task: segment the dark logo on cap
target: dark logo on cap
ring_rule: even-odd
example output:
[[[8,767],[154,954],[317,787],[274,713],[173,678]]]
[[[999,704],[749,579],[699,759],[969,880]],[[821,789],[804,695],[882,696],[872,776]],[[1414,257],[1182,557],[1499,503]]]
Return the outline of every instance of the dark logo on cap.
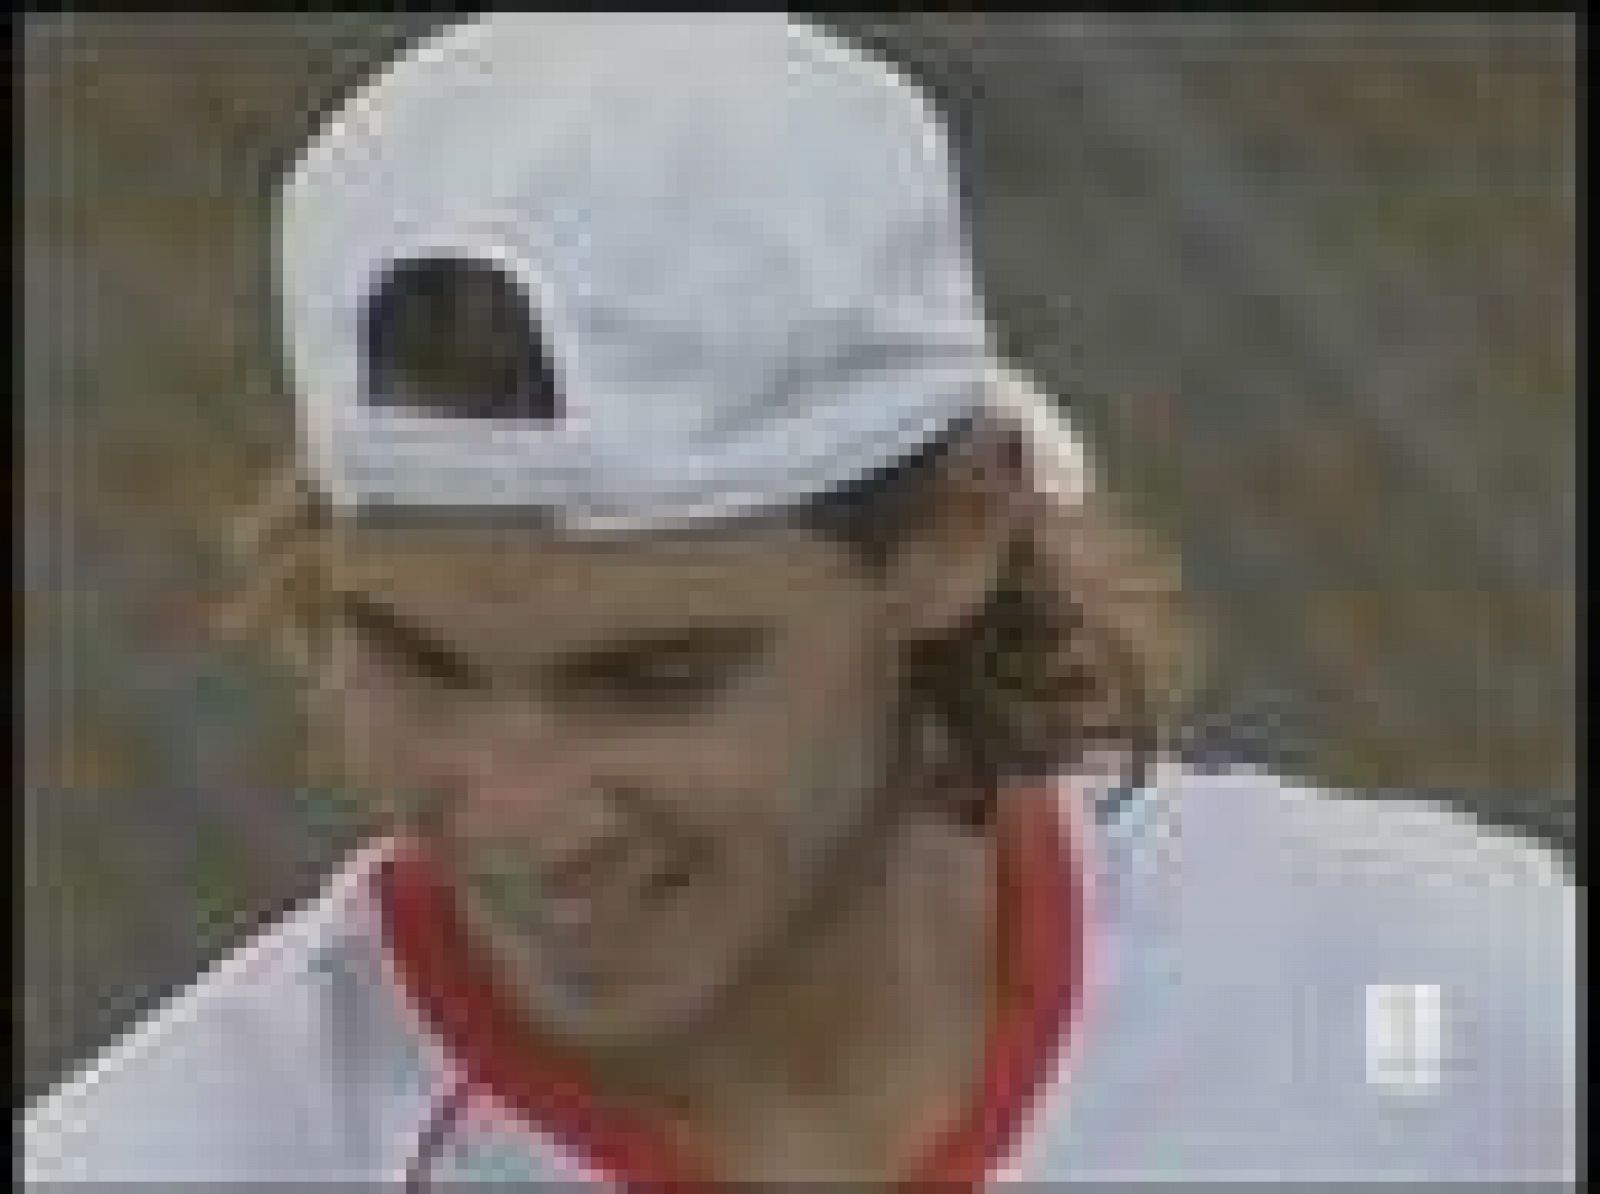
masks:
[[[533,301],[516,279],[492,262],[452,256],[429,256],[400,261],[385,273],[371,295],[363,331],[365,362],[364,401],[370,406],[446,417],[554,422],[564,416],[559,379],[548,354]]]

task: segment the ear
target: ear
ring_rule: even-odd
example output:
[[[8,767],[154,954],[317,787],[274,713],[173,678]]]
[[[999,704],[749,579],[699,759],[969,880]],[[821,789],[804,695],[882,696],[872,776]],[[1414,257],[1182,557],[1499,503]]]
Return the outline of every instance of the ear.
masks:
[[[932,479],[925,510],[916,517],[886,569],[885,586],[888,616],[896,637],[904,641],[942,637],[979,610],[996,583],[1008,549],[1022,525],[1032,494],[1016,427],[985,420],[944,459]]]

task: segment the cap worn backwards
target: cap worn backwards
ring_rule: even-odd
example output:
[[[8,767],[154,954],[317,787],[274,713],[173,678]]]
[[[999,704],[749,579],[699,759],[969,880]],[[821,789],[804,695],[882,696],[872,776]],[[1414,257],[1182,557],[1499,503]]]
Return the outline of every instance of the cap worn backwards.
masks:
[[[789,505],[842,485],[911,452],[980,404],[990,358],[946,138],[928,102],[891,68],[780,14],[572,15],[499,13],[456,26],[416,46],[342,107],[304,153],[279,193],[279,283],[309,472],[338,505],[537,506],[571,529],[647,529]],[[480,407],[473,416],[375,399],[385,374],[373,361],[373,321],[388,288],[440,261],[468,262],[517,288],[533,323],[526,342],[539,368],[511,368],[504,376],[543,378],[558,401]]]

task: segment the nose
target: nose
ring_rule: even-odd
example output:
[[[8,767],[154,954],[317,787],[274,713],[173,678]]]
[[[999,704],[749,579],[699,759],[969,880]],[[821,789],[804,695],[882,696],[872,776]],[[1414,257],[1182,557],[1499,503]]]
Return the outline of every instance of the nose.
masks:
[[[466,841],[507,844],[514,842],[540,870],[551,876],[588,864],[602,854],[616,849],[629,835],[626,810],[614,786],[598,781],[581,761],[568,752],[556,751],[501,750],[482,745],[467,753],[456,770],[454,832]]]

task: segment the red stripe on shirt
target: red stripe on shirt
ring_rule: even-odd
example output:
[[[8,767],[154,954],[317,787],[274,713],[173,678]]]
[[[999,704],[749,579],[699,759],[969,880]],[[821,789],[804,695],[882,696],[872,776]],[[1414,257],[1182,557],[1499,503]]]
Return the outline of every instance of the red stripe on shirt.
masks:
[[[492,1093],[529,1126],[583,1159],[590,1167],[631,1188],[712,1184],[711,1166],[687,1153],[671,1123],[603,1103],[582,1062],[533,1031],[501,986],[487,958],[470,938],[445,879],[421,850],[400,848],[375,877],[385,931],[403,991],[464,1071],[472,1088]],[[1020,789],[1005,795],[995,856],[993,914],[1002,996],[991,1005],[979,1089],[961,1114],[931,1139],[900,1181],[908,1185],[977,1185],[1009,1155],[1066,1043],[1081,988],[1084,917],[1081,883],[1056,798],[1046,790]]]

